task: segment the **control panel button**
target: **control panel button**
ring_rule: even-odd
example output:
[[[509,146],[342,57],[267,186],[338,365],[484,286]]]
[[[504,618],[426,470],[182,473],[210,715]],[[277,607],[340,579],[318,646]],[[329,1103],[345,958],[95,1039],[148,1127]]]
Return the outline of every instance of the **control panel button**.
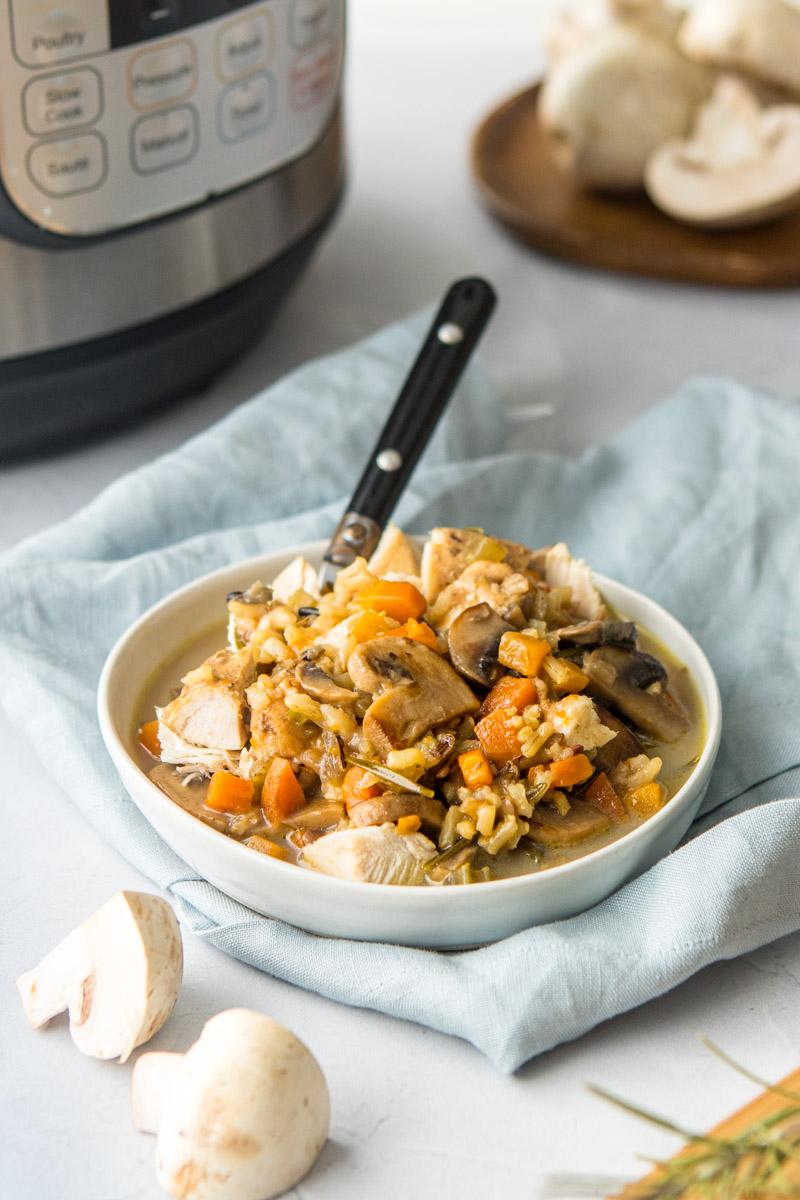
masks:
[[[32,148],[28,155],[28,172],[35,185],[47,195],[59,197],[92,190],[100,186],[106,175],[106,149],[104,139],[94,132],[71,138],[39,143]]]
[[[43,0],[11,0],[12,35],[15,55],[23,65],[38,67],[103,52],[110,48],[110,39],[107,0],[68,0],[60,4],[48,3]]]
[[[39,135],[93,123],[100,115],[102,108],[102,86],[100,74],[92,68],[86,67],[69,72],[37,77],[28,82],[23,91],[23,115],[28,132]]]
[[[229,22],[217,33],[216,48],[217,73],[222,80],[233,80],[268,65],[273,51],[273,28],[271,14],[266,11],[259,11],[245,18]]]
[[[293,48],[297,50],[305,49],[330,32],[332,23],[332,0],[293,0],[290,19],[290,36]]]
[[[177,166],[190,160],[197,152],[199,141],[198,118],[195,109],[189,105],[185,105],[140,118],[133,127],[131,134],[131,153],[134,169],[142,174],[149,174]]]
[[[220,96],[218,113],[219,135],[224,142],[236,142],[251,136],[267,128],[273,119],[276,106],[276,85],[270,72],[263,72],[226,88]]]
[[[141,51],[131,59],[128,69],[128,90],[131,104],[138,109],[146,109],[186,97],[193,91],[197,81],[196,57],[193,45],[184,38],[160,45],[157,49]]]
[[[289,85],[290,93],[290,101],[294,109],[301,111],[308,109],[319,103],[330,93],[335,77],[335,54],[332,42],[328,39],[297,55],[291,64]]]

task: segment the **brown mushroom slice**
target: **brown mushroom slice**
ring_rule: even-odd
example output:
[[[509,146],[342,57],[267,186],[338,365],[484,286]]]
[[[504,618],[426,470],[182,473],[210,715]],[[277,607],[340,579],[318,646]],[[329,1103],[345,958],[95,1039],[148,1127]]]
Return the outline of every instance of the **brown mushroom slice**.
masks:
[[[512,631],[515,627],[505,620],[486,602],[464,610],[453,622],[448,631],[448,645],[450,657],[454,666],[461,674],[485,687],[491,687],[502,672],[497,656],[501,637],[506,632]]]
[[[636,726],[657,739],[667,742],[675,741],[688,730],[689,722],[686,714],[668,692],[645,692],[643,680],[653,681],[654,662],[665,674],[663,666],[650,656],[613,646],[605,646],[592,651],[583,658],[582,670],[590,679],[589,691],[616,708]]]
[[[296,671],[296,677],[304,692],[319,702],[335,705],[348,705],[354,703],[357,698],[357,693],[340,686],[317,664],[312,661],[303,661]]]
[[[629,726],[603,705],[595,700],[595,709],[601,724],[615,732],[615,738],[598,749],[594,758],[594,766],[598,772],[608,772],[621,761],[644,753],[641,744]]]
[[[539,845],[549,847],[570,847],[606,832],[610,826],[610,819],[587,802],[575,799],[571,801],[569,810],[564,816],[545,806],[538,806],[530,823],[529,839]]]
[[[358,827],[396,823],[400,818],[413,815],[418,816],[423,829],[438,834],[442,827],[445,814],[445,807],[440,801],[417,795],[388,792],[376,797],[363,800],[348,807],[348,814],[354,825]]]
[[[626,621],[611,621],[593,620],[562,628],[556,631],[559,642],[583,646],[595,646],[607,644],[621,645],[635,650],[637,639],[637,629],[634,622]]]
[[[728,78],[719,82],[710,101],[700,110],[694,132],[688,141],[672,140],[659,147],[647,164],[646,187],[653,202],[669,215],[685,223],[708,228],[740,228],[766,222],[800,206],[800,104],[779,104],[762,108],[755,94],[742,82]]]
[[[349,659],[348,670],[357,688],[376,696],[363,718],[363,732],[376,749],[385,756],[391,749],[407,746],[429,731],[453,719],[477,711],[479,704],[477,698],[448,662],[424,644],[407,638],[377,638],[359,645]]]
[[[341,801],[329,799],[320,799],[310,803],[286,817],[283,823],[294,829],[322,830],[338,824],[345,816],[345,807]]]

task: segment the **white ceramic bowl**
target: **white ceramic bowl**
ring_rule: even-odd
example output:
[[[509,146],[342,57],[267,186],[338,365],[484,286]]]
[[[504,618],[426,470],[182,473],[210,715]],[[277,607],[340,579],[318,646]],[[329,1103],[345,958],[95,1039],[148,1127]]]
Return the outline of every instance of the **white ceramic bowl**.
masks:
[[[538,873],[464,887],[402,887],[344,881],[260,855],[185,812],[152,783],[137,762],[135,740],[142,696],[152,677],[193,629],[200,632],[222,622],[225,594],[245,587],[255,578],[270,580],[298,553],[318,563],[324,543],[313,543],[239,563],[210,574],[173,593],[142,616],[121,638],[106,661],[99,685],[99,720],[105,744],[133,801],[165,841],[203,877],[248,907],[318,934],[440,948],[460,947],[491,942],[533,925],[567,918],[591,907],[675,848],[699,810],[718,749],[721,725],[721,705],[717,683],[707,659],[687,630],[654,601],[612,580],[597,575],[598,586],[618,612],[648,628],[690,669],[705,707],[707,736],[702,756],[689,780],[658,814],[621,839],[569,863]]]

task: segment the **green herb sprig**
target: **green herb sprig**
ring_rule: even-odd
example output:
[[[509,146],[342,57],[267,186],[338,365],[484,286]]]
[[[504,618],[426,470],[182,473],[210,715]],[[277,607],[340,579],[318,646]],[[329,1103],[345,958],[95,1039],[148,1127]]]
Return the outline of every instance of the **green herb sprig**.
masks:
[[[632,1185],[623,1195],[638,1200],[695,1200],[778,1200],[787,1197],[800,1198],[800,1093],[767,1082],[736,1062],[705,1038],[703,1043],[728,1065],[769,1092],[785,1099],[788,1103],[764,1119],[754,1122],[737,1135],[727,1138],[690,1130],[669,1119],[650,1112],[598,1087],[589,1087],[592,1093],[633,1115],[684,1139],[692,1151],[667,1161],[649,1160],[659,1171],[655,1179]]]

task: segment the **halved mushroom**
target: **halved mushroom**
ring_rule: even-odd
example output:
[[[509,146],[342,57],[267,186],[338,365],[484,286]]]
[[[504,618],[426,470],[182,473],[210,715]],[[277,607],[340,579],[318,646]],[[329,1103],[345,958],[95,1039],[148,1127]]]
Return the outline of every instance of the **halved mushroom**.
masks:
[[[186,1054],[158,1053],[142,1055],[136,1063],[132,1083],[133,1124],[142,1132],[157,1133],[157,1176],[159,1184],[178,1200],[265,1200],[291,1189],[309,1171],[326,1141],[329,1125],[329,1097],[323,1073],[311,1052],[288,1030],[260,1013],[236,1008],[219,1014],[206,1023],[198,1040]]]
[[[555,630],[559,643],[566,643],[583,646],[595,646],[607,644],[621,645],[634,650],[637,640],[637,630],[634,622],[624,621],[609,621],[593,620]]]
[[[530,824],[528,837],[536,844],[551,847],[567,847],[581,843],[608,830],[610,823],[609,818],[586,801],[574,799],[570,803],[570,810],[563,816],[545,804],[537,806]]]
[[[182,977],[183,955],[179,926],[170,905],[158,896],[134,892],[119,892],[64,939],[34,969],[21,976],[17,982],[28,1021],[38,1029],[56,1015],[68,1010],[71,1037],[81,1052],[97,1058],[127,1060],[133,1050],[153,1036],[169,1017],[177,998]]]
[[[667,676],[663,666],[651,656],[613,646],[604,646],[590,652],[583,659],[582,670],[590,678],[590,691],[618,710],[638,727],[655,738],[668,742],[675,741],[687,731],[689,724],[687,715],[668,692],[651,692],[643,689],[654,683],[663,681]]]
[[[457,717],[476,711],[479,706],[477,698],[448,662],[424,644],[409,638],[375,638],[358,646],[349,659],[348,670],[357,688],[372,694],[375,698],[363,717],[363,733],[372,744],[384,756],[392,749],[407,746],[428,731]]]
[[[610,27],[581,43],[553,67],[540,93],[539,111],[542,127],[549,136],[558,162],[580,185],[610,189],[640,188],[648,158],[666,139],[685,135],[695,107],[709,89],[708,72],[683,57],[666,41],[636,27],[622,24]]]
[[[354,703],[358,697],[356,692],[340,686],[317,664],[311,661],[303,661],[297,669],[296,677],[304,692],[321,703],[336,705],[346,705]]]
[[[701,108],[690,140],[670,140],[655,151],[646,167],[646,186],[651,199],[664,212],[685,223],[710,228],[739,228],[766,222],[800,206],[800,104],[777,104],[762,108],[755,94],[742,81],[729,78],[721,79],[708,103]],[[798,13],[798,37],[795,54],[800,61],[800,17]]]
[[[461,674],[485,687],[491,687],[502,672],[497,656],[501,637],[506,632],[513,631],[515,627],[505,620],[487,603],[482,603],[463,610],[448,629],[448,647],[451,660],[454,666]]]
[[[348,806],[348,815],[355,826],[373,826],[397,822],[400,818],[413,815],[419,816],[423,828],[436,834],[442,829],[446,809],[443,804],[434,798],[404,793],[386,792],[378,796],[360,801]]]
[[[800,13],[796,4],[782,0],[698,0],[689,10],[681,27],[678,38],[679,47],[689,57],[716,67],[740,70],[756,78],[800,94]]]

